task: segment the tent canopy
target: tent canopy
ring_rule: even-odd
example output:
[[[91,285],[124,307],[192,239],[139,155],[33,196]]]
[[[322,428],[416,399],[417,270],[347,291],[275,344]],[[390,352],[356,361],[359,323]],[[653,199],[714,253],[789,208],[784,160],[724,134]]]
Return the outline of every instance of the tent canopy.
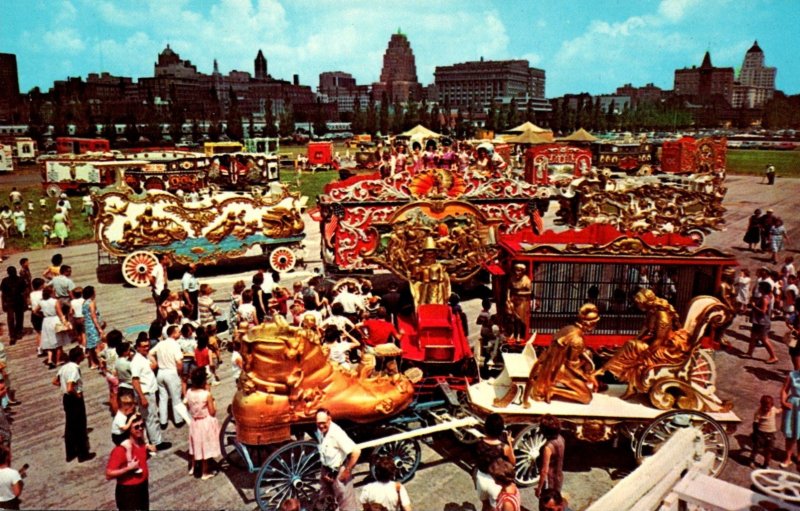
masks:
[[[579,129],[572,133],[569,136],[556,139],[560,141],[571,142],[593,142],[598,140],[598,138],[594,136],[583,128],[579,128]]]
[[[544,133],[551,132],[551,130],[542,128],[528,121],[512,129],[506,130],[506,132],[515,133],[519,133],[523,132],[530,131],[538,133]]]
[[[552,136],[548,137],[545,133],[538,133],[531,131],[525,131],[518,135],[505,137],[505,141],[509,143],[524,144],[547,144],[552,142]]]
[[[438,138],[443,136],[419,124],[411,129],[397,136],[413,138]]]

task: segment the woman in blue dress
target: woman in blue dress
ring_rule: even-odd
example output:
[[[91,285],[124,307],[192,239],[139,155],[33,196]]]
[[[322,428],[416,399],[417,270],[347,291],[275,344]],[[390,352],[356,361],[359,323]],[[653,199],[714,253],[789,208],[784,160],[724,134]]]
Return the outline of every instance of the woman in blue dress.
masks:
[[[786,456],[784,462],[779,465],[783,468],[787,468],[792,461],[800,434],[800,370],[793,370],[788,375],[781,391],[781,403],[784,409],[783,425],[783,429],[786,439]]]
[[[86,335],[86,349],[90,368],[99,368],[100,364],[96,350],[104,335],[100,312],[96,309],[95,290],[93,286],[86,286],[83,290],[84,303],[82,308],[83,312],[85,333]]]

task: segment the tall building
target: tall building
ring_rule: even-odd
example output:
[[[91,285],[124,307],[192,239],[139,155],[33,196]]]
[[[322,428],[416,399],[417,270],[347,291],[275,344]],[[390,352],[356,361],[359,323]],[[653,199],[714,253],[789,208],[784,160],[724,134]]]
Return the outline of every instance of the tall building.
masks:
[[[414,54],[406,35],[399,31],[391,36],[387,49],[383,57],[383,66],[379,82],[373,84],[373,96],[376,101],[382,101],[384,92],[391,103],[401,102],[416,101],[422,99],[422,87],[417,78],[415,59]]]
[[[756,108],[760,107],[774,96],[775,89],[775,80],[777,71],[776,67],[766,67],[764,54],[756,40],[752,47],[747,51],[734,90],[733,107]]]
[[[493,102],[507,102],[511,99],[515,100],[520,108],[526,107],[529,101],[533,102],[535,109],[545,111],[550,109],[549,104],[545,99],[545,70],[530,67],[527,60],[481,61],[460,63],[449,66],[437,66],[434,74],[439,103],[456,108],[469,109],[475,106],[482,108],[489,106]]]
[[[320,74],[318,91],[321,101],[328,103],[336,103],[336,108],[338,113],[353,112],[357,103],[362,111],[366,109],[369,103],[370,96],[369,87],[365,85],[358,86],[354,77],[351,74],[340,71],[329,71]]]
[[[267,61],[263,54],[260,48],[254,63],[255,77],[256,80],[263,80],[267,79],[268,75],[267,69]]]
[[[693,101],[704,103],[711,101],[714,96],[720,96],[726,100],[729,105],[733,103],[734,71],[732,67],[717,68],[712,65],[710,54],[706,52],[701,66],[675,70],[674,81],[674,91],[675,95],[690,96]]]
[[[628,83],[616,89],[616,95],[630,98],[631,104],[636,105],[642,103],[657,103],[663,98],[663,90],[652,83],[649,83],[642,87],[635,87]]]
[[[19,85],[16,54],[0,53],[0,119],[5,121],[11,120],[18,104],[20,103]]]

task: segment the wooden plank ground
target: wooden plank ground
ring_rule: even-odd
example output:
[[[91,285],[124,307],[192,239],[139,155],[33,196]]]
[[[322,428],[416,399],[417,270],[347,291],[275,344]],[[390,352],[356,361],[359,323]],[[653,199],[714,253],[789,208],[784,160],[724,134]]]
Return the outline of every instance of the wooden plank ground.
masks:
[[[62,437],[64,420],[59,389],[49,384],[55,372],[47,369],[36,356],[33,337],[29,334],[13,347],[7,346],[10,370],[21,406],[16,407],[13,446],[15,467],[27,462],[31,466],[23,495],[23,509],[109,509],[114,507],[114,483],[105,481],[104,466],[111,447],[110,432],[111,417],[106,405],[107,387],[100,375],[83,367],[91,445],[99,457],[87,463],[65,463]],[[170,426],[164,433],[164,439],[173,442],[174,447],[150,461],[152,509],[255,509],[252,493],[253,476],[238,470],[231,470],[208,481],[190,480],[186,473],[188,428],[177,430]],[[741,240],[752,209],[772,207],[787,222],[789,247],[796,256],[800,238],[796,212],[800,210],[800,180],[778,179],[776,186],[758,185],[760,177],[734,177],[728,179],[729,192],[725,202],[727,209],[727,230],[709,236],[709,244],[736,254],[743,265],[754,268],[765,264],[766,256],[745,251]],[[26,253],[35,276],[41,275],[55,251],[64,253],[66,263],[74,266],[74,281],[79,285],[93,284],[97,287],[98,307],[109,326],[122,329],[149,322],[154,311],[148,290],[98,284],[95,274],[96,254],[94,244]],[[785,347],[779,347],[780,366],[765,366],[759,361],[747,361],[754,370],[742,371],[745,362],[731,354],[718,353],[720,396],[735,399],[737,413],[744,418],[751,413],[767,381],[776,393],[782,379],[781,372],[789,366]],[[477,502],[466,471],[443,460],[432,462],[429,468],[407,485],[418,509],[466,509]],[[224,383],[212,389],[220,403],[229,403],[234,391],[228,360],[220,372]],[[591,495],[580,494],[587,482],[579,483],[580,474],[567,474],[567,487],[575,497],[574,506],[578,510],[592,499]],[[226,300],[234,276],[201,277],[201,281],[219,282],[215,299]],[[748,469],[730,462],[722,478],[746,485]],[[318,233],[315,225],[309,221],[308,228],[313,242],[308,244],[310,257],[318,259]],[[469,301],[464,307],[473,322],[480,305]],[[531,491],[525,490],[522,498],[529,509],[536,505]],[[22,254],[16,254],[0,267],[4,276],[7,264],[17,264]],[[443,461],[448,468],[438,477],[431,477]],[[740,349],[747,345],[738,340],[734,345]],[[552,211],[544,218],[548,223],[553,217]],[[224,419],[224,409],[219,414],[220,420]]]

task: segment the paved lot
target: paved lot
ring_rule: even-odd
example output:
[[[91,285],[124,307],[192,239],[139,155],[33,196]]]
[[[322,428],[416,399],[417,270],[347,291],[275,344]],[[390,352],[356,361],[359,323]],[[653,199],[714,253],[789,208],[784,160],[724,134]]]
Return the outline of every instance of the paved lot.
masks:
[[[36,356],[31,335],[7,350],[18,398],[24,402],[15,415],[13,444],[16,467],[27,461],[31,466],[23,495],[23,508],[72,509],[108,509],[113,507],[114,484],[104,480],[104,466],[110,447],[110,416],[106,407],[107,393],[104,379],[84,366],[83,372],[92,446],[99,456],[86,464],[65,463],[62,437],[63,421],[59,391],[49,383],[53,376]],[[255,509],[252,487],[254,476],[233,468],[206,482],[186,476],[188,430],[167,429],[164,437],[175,445],[151,461],[151,500],[153,509]],[[762,393],[776,395],[790,365],[784,346],[777,347],[781,362],[774,366],[765,366],[763,353],[757,353],[758,359],[744,359],[741,355],[746,348],[746,333],[737,319],[730,333],[735,349],[716,355],[720,378],[718,385],[721,397],[735,400],[735,410],[744,421],[738,432],[731,437],[732,457],[721,478],[747,486],[749,470],[740,462],[739,443],[750,433],[749,419]],[[708,238],[711,245],[735,253],[743,266],[755,268],[765,264],[765,256],[747,252],[741,239],[752,209],[771,207],[787,221],[789,247],[796,255],[800,233],[795,218],[800,205],[800,181],[779,178],[777,186],[758,185],[758,178],[733,177],[728,180],[727,229]],[[442,435],[423,448],[423,464],[408,487],[416,508],[453,511],[475,509],[478,504],[470,478],[470,451]],[[565,484],[575,509],[582,509],[635,467],[627,445],[568,443]],[[109,325],[122,329],[147,323],[154,312],[148,290],[98,283],[95,274],[96,252],[93,244],[68,247],[60,251],[74,268],[74,280],[81,285],[94,284],[98,290],[98,308]],[[224,302],[233,281],[249,276],[255,267],[238,266],[223,273],[201,275],[201,281],[210,282],[218,291],[214,298]],[[230,373],[230,364],[226,363],[220,372],[224,383],[213,389],[219,403],[229,403],[235,389]],[[28,253],[34,274],[41,275],[55,249]],[[523,491],[523,504],[530,510],[537,506],[532,490]],[[319,235],[312,232],[309,242],[309,257],[314,258]],[[472,324],[479,305],[473,301],[464,304]],[[366,476],[366,464],[359,465],[356,476],[359,486]],[[285,283],[309,276],[309,272],[287,275]],[[4,264],[16,264],[23,254],[15,254]],[[775,322],[776,338],[782,333],[782,326]]]

